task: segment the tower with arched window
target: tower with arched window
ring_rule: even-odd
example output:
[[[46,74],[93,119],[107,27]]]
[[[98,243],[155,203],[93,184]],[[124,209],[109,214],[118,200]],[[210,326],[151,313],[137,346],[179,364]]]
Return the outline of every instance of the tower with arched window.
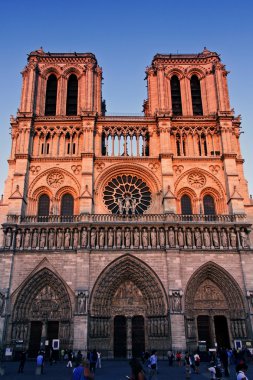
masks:
[[[200,54],[156,54],[146,71],[147,93],[142,116],[106,114],[101,90],[102,72],[93,53],[46,53],[41,49],[30,53],[24,70],[21,100],[17,115],[11,119],[12,147],[9,160],[9,171],[3,198],[0,202],[0,342],[16,350],[26,349],[32,358],[41,347],[49,354],[53,340],[58,338],[61,349],[71,348],[84,351],[97,347],[106,358],[129,357],[154,348],[162,358],[168,350],[201,349],[205,351],[214,347],[253,344],[253,301],[251,229],[252,206],[243,172],[243,161],[240,150],[240,117],[235,115],[230,106],[225,67],[218,54],[205,49]]]

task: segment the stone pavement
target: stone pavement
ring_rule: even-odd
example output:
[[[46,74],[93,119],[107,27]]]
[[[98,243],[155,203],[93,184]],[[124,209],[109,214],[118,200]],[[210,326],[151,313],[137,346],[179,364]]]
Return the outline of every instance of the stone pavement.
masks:
[[[3,367],[5,368],[5,375],[0,376],[1,379],[20,380],[44,379],[45,380],[71,380],[72,376],[72,371],[70,368],[66,368],[66,363],[58,363],[51,366],[46,361],[45,368],[45,373],[40,376],[35,375],[35,362],[27,361],[25,367],[24,374],[18,374],[17,372],[19,364],[18,362],[11,362],[3,363]],[[95,376],[95,380],[126,380],[126,375],[130,375],[130,368],[127,361],[108,360],[102,362],[102,368],[97,370]],[[168,365],[167,361],[159,361],[158,366],[159,371],[158,376],[158,380],[181,380],[185,379],[184,367],[179,368],[175,366],[171,368]],[[201,363],[201,375],[191,374],[191,380],[205,380],[210,379],[210,375],[207,370],[207,363]],[[252,364],[249,366],[248,375],[249,380],[253,380],[253,366]],[[230,379],[235,380],[236,378],[234,369],[232,367]]]

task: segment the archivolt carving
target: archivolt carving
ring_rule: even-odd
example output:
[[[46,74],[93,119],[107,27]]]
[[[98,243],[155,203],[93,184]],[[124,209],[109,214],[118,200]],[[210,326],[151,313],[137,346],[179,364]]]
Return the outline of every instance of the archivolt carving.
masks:
[[[203,302],[203,298],[207,298],[209,307],[209,309],[216,309],[214,298],[218,298],[216,301],[222,302],[224,308],[227,304],[227,308],[232,316],[244,316],[244,306],[242,293],[234,278],[224,269],[215,263],[211,262],[208,262],[195,271],[189,280],[186,288],[185,297],[185,309],[191,315],[195,308],[195,302]],[[210,294],[211,286],[214,291],[214,294]],[[218,310],[221,306],[217,305]]]
[[[47,64],[43,65],[40,69],[41,76],[45,78],[49,76],[49,75],[53,73],[56,74],[57,78],[59,78],[61,74],[60,73],[61,69],[60,66],[56,65],[52,65],[52,63]]]
[[[205,68],[201,69],[200,65],[199,67],[192,67],[188,69],[187,70],[186,75],[188,79],[191,79],[192,76],[195,75],[199,78],[199,80],[203,79],[205,76]]]
[[[67,77],[68,76],[72,74],[72,73],[76,74],[78,79],[79,79],[79,78],[82,74],[84,70],[80,65],[74,64],[76,65],[71,64],[67,64],[69,65],[64,66],[64,70],[62,75]]]
[[[184,78],[184,72],[181,70],[175,67],[173,67],[169,66],[171,67],[166,67],[165,69],[165,73],[166,77],[170,80],[172,77],[172,76],[176,75],[178,78],[180,80]]]
[[[165,315],[167,311],[167,300],[165,292],[159,280],[151,269],[146,264],[131,256],[127,255],[116,260],[105,269],[99,277],[95,285],[92,293],[90,310],[92,316],[101,316],[108,317],[111,315],[112,309],[111,311],[113,301],[122,287],[126,286],[123,284],[135,284],[133,286],[138,288],[138,293],[141,298],[142,295],[146,308],[147,316],[158,316]]]
[[[17,296],[14,306],[13,315],[13,320],[16,321],[31,319],[42,320],[66,320],[72,318],[72,308],[69,295],[62,281],[52,272],[47,267],[34,274],[30,279],[26,280]]]

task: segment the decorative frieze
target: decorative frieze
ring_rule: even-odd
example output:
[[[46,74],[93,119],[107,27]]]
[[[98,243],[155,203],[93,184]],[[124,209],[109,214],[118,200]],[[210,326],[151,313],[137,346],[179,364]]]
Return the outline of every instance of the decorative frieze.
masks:
[[[227,227],[213,225],[208,227],[184,225],[179,227],[176,225],[152,225],[144,223],[141,226],[134,223],[123,226],[106,224],[98,225],[72,225],[66,222],[67,226],[47,226],[47,224],[42,224],[35,226],[19,226],[16,228],[8,227],[4,230],[5,234],[5,249],[15,248],[17,250],[74,250],[82,248],[95,250],[114,249],[190,249],[225,250],[246,249],[250,248],[248,237],[249,232],[247,228],[241,226]]]

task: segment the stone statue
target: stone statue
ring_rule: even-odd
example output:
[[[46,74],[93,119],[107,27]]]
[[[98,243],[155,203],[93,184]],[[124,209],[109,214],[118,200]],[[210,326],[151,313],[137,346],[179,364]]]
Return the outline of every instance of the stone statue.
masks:
[[[64,246],[65,248],[69,248],[70,246],[70,241],[71,237],[69,229],[67,229],[65,233],[65,242]]]
[[[58,230],[57,235],[57,248],[60,249],[63,245],[63,234],[62,230]]]
[[[138,228],[135,228],[134,231],[134,247],[135,247],[139,248],[140,242],[139,232]]]
[[[51,247],[51,250],[54,246],[54,231],[52,230],[50,230],[48,240],[48,244],[49,250]]]
[[[125,245],[127,248],[130,247],[131,241],[131,236],[129,228],[126,228],[125,233]]]
[[[19,248],[17,249],[21,248],[22,238],[21,232],[19,229],[16,236],[16,248]]]
[[[105,234],[104,229],[100,229],[99,236],[99,246],[100,248],[104,248],[104,242]]]
[[[207,228],[205,228],[204,231],[203,235],[204,241],[204,246],[208,248],[210,247],[211,243],[210,236],[209,232]]]
[[[11,247],[12,239],[12,233],[10,229],[9,228],[6,234],[5,246],[7,247]]]
[[[216,229],[214,229],[212,234],[213,236],[213,245],[215,248],[219,247],[219,238],[218,233]]]
[[[81,245],[82,247],[86,247],[87,245],[88,240],[86,239],[88,239],[88,235],[87,230],[86,228],[83,228],[81,236]]]
[[[156,248],[157,244],[156,231],[155,227],[154,229],[153,227],[151,230],[151,244],[152,248]]]
[[[142,232],[142,239],[143,247],[146,248],[148,247],[148,233],[145,227]]]
[[[78,295],[78,300],[77,302],[78,308],[77,312],[80,314],[85,314],[87,311],[87,299],[85,293],[81,292]]]
[[[38,245],[38,231],[36,228],[33,233],[32,242],[32,248],[35,249]]]
[[[40,248],[45,248],[46,246],[46,234],[44,228],[41,232],[40,239]]]
[[[136,198],[133,198],[132,201],[131,209],[132,211],[132,215],[135,215],[136,208],[137,204],[137,202]]]
[[[76,248],[78,247],[79,243],[79,234],[77,229],[74,230],[73,241],[73,248],[77,249]]]
[[[164,229],[161,228],[159,231],[159,242],[161,247],[165,247],[165,236]]]
[[[125,209],[126,215],[128,215],[131,208],[130,198],[131,197],[127,196],[125,198]]]
[[[111,247],[113,246],[113,240],[114,234],[112,228],[109,228],[108,233],[108,246]]]
[[[192,247],[192,234],[191,229],[187,228],[186,233],[186,239],[187,245],[188,247]]]
[[[30,246],[30,237],[31,235],[29,230],[26,230],[25,235],[24,244],[24,248],[29,248]]]
[[[118,228],[116,232],[116,244],[118,248],[121,247],[121,240],[122,236],[121,233],[121,229]]]
[[[228,243],[227,240],[227,236],[226,232],[224,228],[222,228],[221,233],[221,244],[223,247],[227,247]]]
[[[178,233],[178,243],[179,247],[183,247],[184,245],[184,237],[183,232],[181,228],[179,228]]]
[[[119,212],[119,214],[123,214],[123,202],[121,198],[118,198],[117,201],[118,208]]]
[[[202,246],[201,237],[201,233],[199,229],[200,228],[196,228],[195,233],[195,241],[196,247],[200,247]]]
[[[170,247],[174,247],[175,245],[175,236],[174,231],[172,227],[170,227],[169,230],[169,241]]]
[[[181,312],[182,307],[181,306],[181,296],[179,291],[174,291],[172,294],[172,310],[175,312]]]
[[[237,243],[237,239],[236,234],[234,229],[233,228],[230,232],[230,243],[232,248],[236,248]]]
[[[248,245],[247,236],[244,229],[242,229],[241,228],[240,233],[241,244],[243,248],[248,248]]]
[[[91,247],[94,248],[95,248],[96,244],[96,229],[92,229],[91,232]]]
[[[189,320],[187,320],[187,335],[190,339],[190,337],[194,337],[193,325],[193,321]]]

